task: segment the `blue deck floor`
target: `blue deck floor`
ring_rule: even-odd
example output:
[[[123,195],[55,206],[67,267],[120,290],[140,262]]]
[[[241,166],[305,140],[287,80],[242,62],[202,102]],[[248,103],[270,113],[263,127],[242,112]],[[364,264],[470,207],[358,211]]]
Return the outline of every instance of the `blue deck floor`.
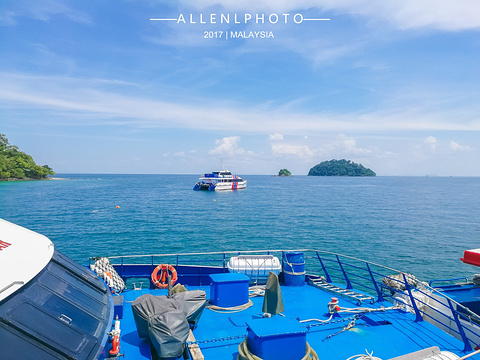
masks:
[[[340,331],[349,323],[345,318],[351,319],[352,314],[343,314],[326,325],[310,327],[307,333],[307,341],[318,354],[320,359],[344,360],[354,355],[373,351],[374,356],[385,360],[432,346],[438,346],[441,350],[453,352],[460,356],[465,355],[462,342],[443,332],[425,321],[415,322],[415,315],[399,310],[389,310],[379,313],[371,313],[356,321],[354,327],[331,337]],[[246,320],[261,317],[263,297],[256,297],[251,299],[254,304],[251,308],[235,313],[220,313],[205,309],[197,327],[193,332],[197,341],[201,341],[200,348],[206,360],[224,359],[228,360],[237,358],[238,346],[247,333]],[[302,320],[314,318],[327,319],[327,304],[331,299],[332,295],[319,289],[307,285],[303,287],[294,287],[282,286],[282,292],[285,317]],[[131,308],[131,302],[144,293],[151,292],[157,295],[165,295],[167,290],[131,290],[124,293],[124,305],[121,340],[121,353],[125,353],[125,359],[150,359],[150,350],[148,342],[138,338]],[[340,307],[355,308],[357,304],[339,297]],[[391,307],[390,303],[361,304],[364,307]],[[199,289],[204,290],[209,298],[210,286],[188,287],[189,290]],[[219,341],[223,338],[238,336],[238,339]],[[301,324],[305,326],[316,324],[316,321]],[[267,327],[270,319],[263,319]],[[202,342],[206,340],[218,340],[213,342]],[[478,355],[469,359],[480,359]]]

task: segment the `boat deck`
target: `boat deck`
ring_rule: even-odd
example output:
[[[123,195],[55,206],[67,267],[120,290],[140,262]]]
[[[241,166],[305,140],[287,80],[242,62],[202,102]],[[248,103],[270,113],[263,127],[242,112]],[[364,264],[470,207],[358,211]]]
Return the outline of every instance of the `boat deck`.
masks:
[[[353,319],[353,313],[343,313],[336,316],[325,325],[315,321],[300,324],[306,329],[306,340],[317,353],[320,359],[344,360],[356,355],[371,353],[376,357],[385,360],[437,345],[443,351],[449,351],[464,357],[464,344],[426,321],[415,322],[415,315],[399,309],[392,309],[381,312],[374,312],[366,314],[355,320],[354,326],[348,330],[342,331]],[[236,359],[238,354],[238,346],[247,335],[247,321],[262,317],[263,297],[252,297],[253,306],[243,311],[232,313],[223,313],[205,309],[196,329],[193,333],[205,359]],[[329,316],[327,305],[333,294],[306,284],[305,286],[281,286],[283,301],[285,310],[283,314],[285,318],[304,320],[313,318],[327,320]],[[168,290],[143,290],[128,290],[123,293],[124,299],[123,318],[121,322],[121,345],[120,352],[125,354],[125,359],[151,359],[149,341],[139,339],[134,321],[131,304],[137,297],[146,293],[157,295],[166,295]],[[339,305],[344,308],[358,308],[357,303],[339,297]],[[388,302],[377,302],[373,304],[362,304],[362,307],[377,308],[393,306]],[[188,290],[200,289],[205,291],[208,299],[210,295],[210,286],[187,286]],[[273,319],[266,318],[262,320],[267,328]],[[469,359],[480,359],[479,354]]]

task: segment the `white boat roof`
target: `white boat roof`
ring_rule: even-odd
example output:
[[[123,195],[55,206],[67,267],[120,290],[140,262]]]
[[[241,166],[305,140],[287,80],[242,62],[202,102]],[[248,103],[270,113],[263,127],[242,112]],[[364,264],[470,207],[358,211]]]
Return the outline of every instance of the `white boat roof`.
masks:
[[[34,277],[46,266],[53,256],[54,250],[54,245],[47,237],[4,220],[0,218],[0,301],[8,296],[20,288]]]

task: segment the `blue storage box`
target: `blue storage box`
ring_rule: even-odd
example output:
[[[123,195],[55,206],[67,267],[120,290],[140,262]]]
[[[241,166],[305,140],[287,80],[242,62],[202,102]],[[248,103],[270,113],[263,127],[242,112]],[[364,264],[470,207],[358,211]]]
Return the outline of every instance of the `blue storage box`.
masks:
[[[277,316],[270,318],[255,319],[247,321],[248,331],[248,347],[251,353],[265,360],[273,360],[277,359],[288,360],[295,360],[302,359],[306,353],[306,328],[302,328],[300,323],[296,320]]]
[[[224,307],[233,307],[246,304],[249,300],[249,277],[243,274],[237,273],[221,273],[217,274],[211,274],[210,278],[212,282],[210,289],[210,303],[217,306]]]

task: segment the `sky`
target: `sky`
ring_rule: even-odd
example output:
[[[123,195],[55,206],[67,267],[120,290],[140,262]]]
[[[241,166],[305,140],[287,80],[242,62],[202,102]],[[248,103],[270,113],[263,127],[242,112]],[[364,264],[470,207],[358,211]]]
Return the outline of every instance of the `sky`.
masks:
[[[311,167],[325,160],[347,159],[360,163],[382,176],[480,176],[480,2],[475,0],[257,0],[253,1],[227,0],[2,0],[0,4],[0,132],[41,165],[47,164],[58,173],[200,174],[224,167],[240,175],[271,175],[286,167],[295,175],[306,175]]]

